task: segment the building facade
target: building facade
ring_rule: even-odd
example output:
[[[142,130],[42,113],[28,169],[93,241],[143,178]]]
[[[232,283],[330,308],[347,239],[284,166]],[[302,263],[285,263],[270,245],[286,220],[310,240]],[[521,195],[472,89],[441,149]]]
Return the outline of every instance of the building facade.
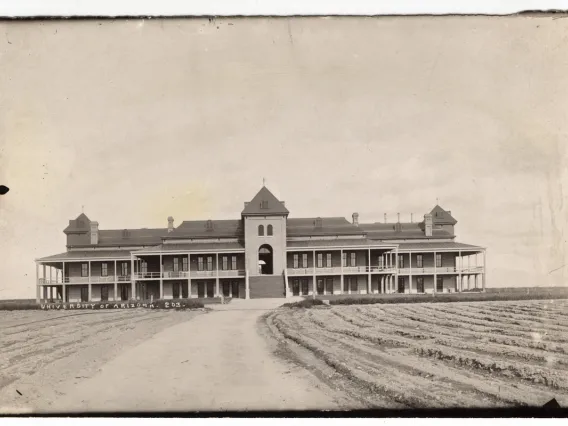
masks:
[[[457,222],[449,212],[437,205],[419,222],[401,223],[399,219],[393,223],[382,222],[359,223],[358,213],[353,213],[352,222],[340,217],[290,218],[284,202],[279,200],[264,185],[250,202],[246,202],[238,220],[185,221],[175,228],[173,218],[168,217],[168,228],[146,229],[102,230],[83,213],[69,223],[64,232],[67,238],[67,252],[36,260],[37,301],[84,302],[226,297],[239,298],[281,297],[341,294],[436,293],[459,292],[473,289],[486,290],[486,250],[482,247],[456,242],[454,228]]]

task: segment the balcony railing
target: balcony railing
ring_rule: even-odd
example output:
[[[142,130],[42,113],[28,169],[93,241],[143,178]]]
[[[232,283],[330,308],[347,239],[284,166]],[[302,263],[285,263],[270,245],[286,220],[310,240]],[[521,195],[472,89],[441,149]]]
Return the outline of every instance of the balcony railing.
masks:
[[[228,277],[241,276],[245,276],[245,271],[243,270],[220,270],[219,272],[219,276],[222,277]]]
[[[165,271],[167,272],[163,272],[163,277],[166,278],[185,278],[189,277],[189,271]]]
[[[41,285],[53,285],[62,284],[62,278],[48,279],[50,278],[39,278],[39,279],[38,283]]]
[[[347,267],[343,267],[343,272],[344,274],[355,273],[364,273],[368,272],[368,268],[370,267],[364,266],[345,266]]]
[[[313,275],[314,273],[314,268],[287,268],[287,274],[291,276],[304,275]]]

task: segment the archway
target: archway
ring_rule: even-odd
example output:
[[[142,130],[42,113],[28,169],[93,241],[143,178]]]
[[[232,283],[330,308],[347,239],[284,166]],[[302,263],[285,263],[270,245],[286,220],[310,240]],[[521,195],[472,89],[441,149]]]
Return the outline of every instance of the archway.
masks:
[[[267,244],[263,244],[265,245],[260,246],[258,254],[259,264],[259,273],[263,275],[273,275],[273,251],[271,246]]]

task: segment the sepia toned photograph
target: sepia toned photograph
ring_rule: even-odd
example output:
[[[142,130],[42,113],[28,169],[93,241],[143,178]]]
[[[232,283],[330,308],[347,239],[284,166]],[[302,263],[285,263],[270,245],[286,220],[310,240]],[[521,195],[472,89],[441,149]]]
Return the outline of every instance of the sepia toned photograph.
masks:
[[[568,406],[568,200],[568,18],[553,14],[524,14],[507,16],[231,17],[1,20],[0,25],[0,269],[0,415],[112,415],[169,413],[173,415],[284,414],[403,416],[407,413],[495,412],[539,408],[558,413]]]

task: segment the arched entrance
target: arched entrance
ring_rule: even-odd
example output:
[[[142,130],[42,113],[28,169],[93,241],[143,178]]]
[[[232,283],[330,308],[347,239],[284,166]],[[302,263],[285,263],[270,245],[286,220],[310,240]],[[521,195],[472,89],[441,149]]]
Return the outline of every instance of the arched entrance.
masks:
[[[273,251],[271,246],[267,244],[263,244],[265,245],[260,246],[258,254],[259,264],[259,273],[263,275],[273,275]]]

